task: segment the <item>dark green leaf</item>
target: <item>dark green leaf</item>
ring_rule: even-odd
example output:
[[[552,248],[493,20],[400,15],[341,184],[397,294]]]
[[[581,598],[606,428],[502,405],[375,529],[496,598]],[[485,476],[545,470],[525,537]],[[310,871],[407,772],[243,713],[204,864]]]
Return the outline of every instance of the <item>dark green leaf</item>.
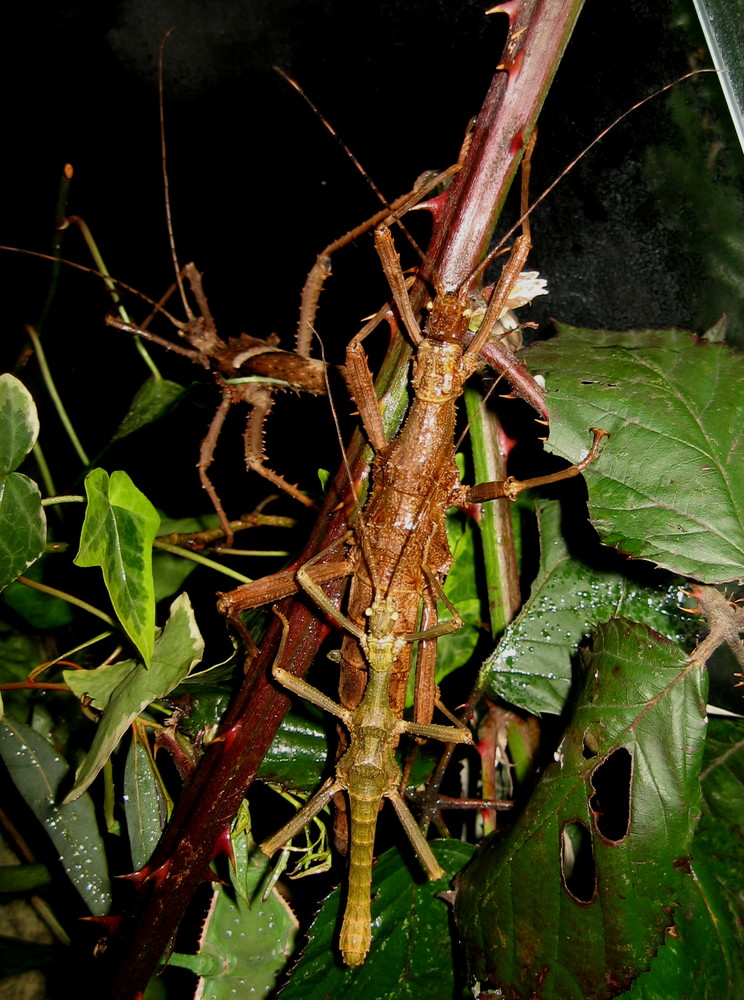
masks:
[[[472,976],[504,991],[514,1000],[540,995],[541,1000],[602,1000],[616,995],[649,966],[673,921],[672,912],[682,899],[700,801],[699,772],[705,727],[705,674],[698,666],[689,665],[679,648],[641,625],[616,618],[599,628],[587,666],[587,680],[566,733],[524,812],[506,838],[489,838],[460,878],[455,913],[459,929],[467,945]]]
[[[538,715],[544,712],[559,714],[564,708],[571,684],[571,660],[583,638],[589,635],[598,624],[620,615],[647,625],[671,639],[677,639],[679,620],[684,615],[678,609],[680,584],[670,583],[667,578],[658,589],[635,585],[619,573],[594,569],[571,555],[561,532],[561,508],[557,502],[543,502],[537,509],[541,551],[540,566],[529,597],[517,617],[507,628],[493,654],[484,662],[480,681],[489,697],[498,697]]]
[[[152,376],[140,387],[131,403],[130,408],[113,437],[112,442],[119,440],[160,418],[165,412],[173,406],[178,399],[185,391],[184,387],[172,381]]]
[[[76,564],[83,567],[100,566],[115,611],[128,635],[141,654],[146,665],[150,664],[154,640],[155,605],[152,569],[152,544],[160,524],[160,517],[148,499],[139,491],[125,472],[115,471],[110,477],[103,469],[95,469],[86,477],[85,485],[88,502]]]
[[[128,751],[124,777],[124,809],[133,869],[138,870],[147,863],[161,835],[167,820],[167,806],[162,786],[151,755],[143,745],[138,726]]]
[[[687,997],[697,1000],[713,1000],[744,995],[744,734],[741,723],[713,719],[710,724],[701,777],[704,811],[702,820],[693,842],[693,879],[685,879],[680,906],[675,913],[675,931],[667,939],[648,972],[642,975],[625,996],[625,1000],[664,1000]]]
[[[310,791],[316,788],[325,775],[328,762],[328,730],[321,712],[313,710],[310,706],[303,705],[285,716],[259,769],[258,776],[263,780],[275,782],[290,790]]]
[[[22,894],[36,891],[50,884],[51,878],[47,867],[40,863],[32,863],[28,864],[8,865],[0,866],[0,894]]]
[[[47,630],[67,625],[72,621],[72,612],[69,603],[55,596],[33,589],[15,581],[3,592],[2,599],[16,614],[20,615],[35,629]],[[48,557],[43,557],[27,569],[24,575],[39,582],[43,582],[44,573],[43,569]]]
[[[586,471],[591,519],[606,542],[635,557],[649,559],[674,572],[710,583],[729,581],[744,575],[744,388],[744,358],[727,346],[696,341],[690,334],[674,330],[619,333],[583,330],[561,326],[559,337],[535,347],[529,354],[530,369],[545,376],[551,429],[548,447],[572,462],[587,454],[591,427],[599,427],[611,433],[598,460]]]
[[[448,905],[437,895],[449,888],[452,877],[472,855],[473,847],[458,841],[432,841],[432,849],[446,874],[442,879],[427,883],[419,873],[413,881],[410,869],[395,848],[380,856],[373,873],[372,946],[364,965],[351,969],[341,966],[339,958],[330,966],[329,955],[336,950],[342,892],[338,888],[329,896],[310,930],[308,943],[282,994],[283,1000],[322,1000],[334,996],[352,995],[358,1000],[415,1000],[453,1000],[459,959],[453,953]]]
[[[68,774],[68,766],[53,747],[29,726],[6,717],[0,723],[0,754],[15,785],[52,840],[67,874],[93,915],[102,915],[108,912],[111,901],[110,885],[103,843],[99,832],[92,800],[84,794],[76,802],[61,806],[57,804],[58,789]]]

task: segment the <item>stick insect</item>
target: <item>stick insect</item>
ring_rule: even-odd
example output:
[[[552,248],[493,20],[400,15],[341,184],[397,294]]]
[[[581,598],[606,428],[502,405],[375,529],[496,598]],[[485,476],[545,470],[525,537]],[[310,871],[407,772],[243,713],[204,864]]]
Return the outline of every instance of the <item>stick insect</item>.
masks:
[[[471,742],[467,729],[431,724],[436,695],[432,673],[436,638],[462,625],[454,608],[451,622],[436,622],[436,602],[451,561],[444,525],[446,509],[454,502],[465,504],[494,498],[515,498],[522,490],[579,474],[596,456],[604,431],[594,431],[594,445],[584,461],[560,473],[521,482],[511,479],[470,489],[460,486],[454,462],[455,405],[476,365],[479,345],[510,301],[529,247],[529,229],[525,222],[525,232],[516,245],[493,296],[484,323],[487,328],[465,352],[460,341],[470,313],[464,296],[439,295],[424,337],[414,319],[388,228],[376,230],[376,245],[398,309],[418,349],[413,384],[415,398],[400,434],[388,446],[361,342],[381,318],[377,315],[352,341],[347,352],[347,371],[364,425],[377,454],[374,488],[359,522],[356,565],[352,580],[348,616],[341,613],[312,578],[312,569],[325,558],[323,552],[297,571],[297,583],[321,610],[346,630],[342,654],[341,705],[283,668],[274,663],[271,674],[282,686],[341,719],[349,732],[348,746],[337,765],[336,772],[284,828],[260,846],[271,855],[311,821],[338,791],[347,791],[350,804],[350,855],[346,911],[341,929],[340,950],[347,965],[361,965],[371,945],[369,895],[376,819],[383,796],[390,799],[429,878],[443,874],[400,794],[401,772],[393,753],[403,732],[453,743]],[[403,721],[403,698],[410,668],[412,642],[429,642],[417,665],[417,722]],[[232,618],[248,604],[252,584],[221,598],[222,609]],[[424,628],[416,628],[422,603]]]
[[[259,845],[269,857],[288,842],[339,792],[347,791],[351,813],[350,848],[347,898],[339,945],[345,963],[350,966],[362,965],[371,946],[370,895],[373,854],[377,818],[383,797],[390,800],[422,866],[430,879],[441,878],[444,873],[401,795],[402,771],[395,757],[395,750],[402,733],[454,743],[472,743],[472,738],[466,727],[408,722],[397,716],[390,706],[389,686],[392,668],[403,646],[421,639],[431,639],[458,628],[461,623],[453,607],[454,619],[425,632],[398,634],[393,629],[398,615],[390,598],[377,596],[367,612],[368,628],[363,630],[341,613],[313,580],[309,563],[297,571],[297,582],[319,607],[355,638],[368,661],[368,678],[362,699],[353,712],[338,704],[311,685],[278,666],[284,641],[272,670],[274,678],[288,690],[342,720],[349,733],[349,746],[336,765],[336,772],[301,810],[280,831]],[[284,619],[285,638],[288,625]]]
[[[160,845],[148,873],[143,873],[140,900],[133,909],[124,932],[128,936],[118,962],[121,986],[117,995],[123,995],[126,984],[142,980],[143,973],[129,974],[134,964],[130,959],[145,947],[151,954],[158,946],[162,948],[173,925],[173,914],[181,912],[226,831],[247,784],[252,778],[272,727],[287,701],[283,691],[269,684],[270,665],[274,658],[274,649],[267,643],[225,719],[218,742],[213,743]],[[342,483],[334,481],[315,530],[301,561],[306,561],[328,546],[328,539],[342,535],[350,509],[346,473]],[[525,86],[539,92],[539,85],[527,75],[532,66],[539,68],[550,62],[542,49],[539,61],[525,59],[517,70],[515,51],[529,34],[522,32],[520,23],[512,25],[514,44],[509,56],[515,68],[505,73],[502,65],[497,75],[504,86],[495,87],[477,124],[486,132],[495,128],[496,106],[506,87],[506,78],[525,80]],[[295,603],[291,610],[284,604],[290,626],[285,649],[285,655],[294,657],[292,671],[301,674],[309,660],[309,644],[301,630],[309,621],[310,610],[301,603]],[[358,573],[359,589],[368,593],[358,601],[359,621],[347,611],[347,616],[363,629],[364,612],[376,596],[388,596],[389,591],[380,566],[376,563],[377,581],[370,580],[367,574]],[[417,607],[412,623],[405,622],[402,626],[398,596],[403,600],[406,592],[401,588],[393,606],[400,614],[393,633],[403,635],[423,630],[432,623],[419,620],[418,609],[423,591],[431,604],[430,587],[427,583],[416,587],[411,604]],[[343,705],[352,712],[363,696],[367,669],[355,638],[347,643],[356,653],[360,671],[350,691],[359,690],[356,704],[342,696]],[[376,460],[375,491],[382,489],[386,472],[391,469],[385,452],[381,452]],[[433,554],[424,552],[425,533],[423,528],[419,537],[421,544],[418,561],[411,567],[415,574],[414,584],[421,579],[422,567]],[[501,135],[499,155],[507,148],[513,155],[517,146],[512,118],[508,135]],[[360,446],[356,444],[351,462],[355,483],[361,475]],[[483,199],[494,199],[493,189],[484,185],[485,170],[477,176]],[[201,796],[206,796],[211,805],[208,814],[194,812]],[[439,495],[449,497],[449,491],[440,490],[430,482],[420,486],[424,493],[434,488]],[[452,434],[447,443],[440,443],[447,456],[452,456]],[[281,629],[278,621],[270,629],[271,638],[278,638]],[[390,576],[395,577],[395,555],[400,558],[401,547],[390,556],[394,563]],[[231,607],[239,611],[240,594],[233,596]],[[465,278],[474,266],[471,259],[465,266]],[[461,283],[447,281],[445,289],[459,287]],[[417,439],[409,446],[409,454],[419,447]],[[420,497],[419,511],[426,510],[425,499]],[[472,190],[473,178],[468,175],[465,182]],[[371,539],[379,528],[369,528]],[[551,39],[560,35],[551,27]],[[406,527],[401,518],[398,527],[402,530]],[[518,129],[529,128],[524,120]],[[457,480],[453,477],[449,482],[453,488]],[[424,399],[418,411],[425,410]],[[424,283],[418,283],[420,295]],[[313,568],[319,571],[325,562]],[[464,294],[462,305],[468,305]]]

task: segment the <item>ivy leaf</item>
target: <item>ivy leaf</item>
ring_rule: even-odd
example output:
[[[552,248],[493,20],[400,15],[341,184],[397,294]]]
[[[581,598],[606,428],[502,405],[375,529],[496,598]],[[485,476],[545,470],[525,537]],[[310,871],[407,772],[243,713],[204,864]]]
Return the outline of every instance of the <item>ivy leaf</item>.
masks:
[[[68,766],[54,747],[31,727],[6,716],[0,723],[0,754],[14,784],[51,839],[68,876],[93,915],[99,916],[107,913],[111,903],[111,890],[104,849],[92,800],[86,794],[71,804],[57,805],[58,789],[69,773]]]
[[[616,618],[599,628],[587,666],[587,679],[570,724],[527,807],[506,838],[489,837],[460,878],[454,916],[468,950],[471,975],[517,1000],[539,995],[542,1000],[604,1000],[629,987],[635,977],[649,967],[682,900],[700,802],[699,777],[705,727],[706,676],[699,666],[689,664],[679,648],[643,626]]]
[[[38,414],[32,396],[18,379],[7,373],[0,376],[0,591],[14,580],[43,554],[46,541],[46,517],[41,505],[41,495],[37,484],[23,474],[14,471],[34,446],[39,432]]]
[[[112,439],[112,443],[123,438],[160,418],[166,412],[170,409],[186,390],[180,384],[158,377],[152,376],[144,382],[135,395],[128,411]]]
[[[182,594],[172,604],[168,621],[156,640],[150,670],[133,660],[100,667],[90,671],[76,670],[63,670],[64,680],[80,698],[88,694],[95,706],[105,706],[104,714],[97,728],[90,750],[77,770],[74,785],[64,801],[73,801],[85,791],[103,767],[128,727],[151,702],[166,695],[175,688],[202,658],[204,647],[187,594]]]
[[[126,632],[142,656],[146,666],[150,665],[154,640],[155,606],[152,567],[152,544],[159,528],[160,518],[152,504],[137,488],[125,472],[116,470],[111,476],[100,468],[90,472],[84,481],[88,501],[78,554],[74,561],[80,567],[100,566],[114,609]]]
[[[654,561],[666,569],[709,583],[728,582],[744,574],[744,357],[725,345],[707,343],[678,330],[617,333],[558,326],[560,336],[530,350],[530,367],[545,376],[550,424],[549,449],[575,462],[586,454],[592,426],[611,432],[599,458],[585,471],[591,519],[604,541],[633,556]]]
[[[546,712],[560,715],[565,705],[572,680],[571,659],[584,637],[590,635],[596,626],[612,617],[623,616],[650,626],[671,640],[679,639],[679,583],[666,581],[657,588],[637,585],[619,573],[593,568],[572,556],[561,531],[561,509],[559,503],[545,501],[536,508],[540,540],[541,557],[539,569],[529,596],[516,619],[508,626],[492,655],[483,664],[479,683],[489,697],[499,697],[536,715]]]
[[[410,869],[395,848],[385,852],[375,864],[372,887],[372,946],[364,964],[353,969],[329,964],[329,955],[336,947],[341,904],[341,890],[336,888],[328,897],[309,932],[308,943],[282,994],[283,1000],[326,1000],[329,996],[384,997],[388,1000],[399,1000],[425,997],[429,1000],[452,1000],[458,978],[450,935],[449,906],[437,895],[449,888],[452,877],[473,854],[472,846],[455,840],[433,841],[431,847],[446,874],[441,880],[430,882],[423,880],[412,881]]]

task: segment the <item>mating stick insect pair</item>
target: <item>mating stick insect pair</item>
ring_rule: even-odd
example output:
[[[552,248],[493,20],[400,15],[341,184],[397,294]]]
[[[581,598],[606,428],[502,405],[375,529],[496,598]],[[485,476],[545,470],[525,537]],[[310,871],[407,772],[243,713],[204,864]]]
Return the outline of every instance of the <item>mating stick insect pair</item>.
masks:
[[[356,512],[355,545],[336,575],[353,570],[346,614],[340,613],[312,576],[322,566],[332,572],[323,552],[297,571],[297,583],[324,614],[346,630],[341,653],[340,705],[280,666],[281,650],[271,672],[284,687],[341,719],[349,731],[348,748],[338,762],[336,772],[286,826],[260,846],[268,855],[284,845],[341,790],[347,791],[351,810],[349,874],[346,908],[339,945],[346,964],[361,965],[370,947],[370,888],[375,825],[382,798],[389,798],[428,877],[437,878],[443,874],[400,794],[401,771],[393,754],[403,732],[453,743],[472,743],[467,728],[430,723],[437,699],[434,678],[436,638],[462,625],[452,605],[452,621],[437,623],[437,601],[452,560],[445,531],[446,509],[496,498],[514,499],[523,489],[580,474],[596,456],[604,431],[594,430],[594,443],[585,460],[557,474],[521,482],[511,479],[469,489],[460,484],[456,467],[454,437],[457,401],[479,362],[479,350],[511,300],[530,246],[529,227],[525,224],[493,294],[481,328],[467,348],[462,347],[471,313],[466,290],[435,296],[424,333],[415,317],[388,228],[375,230],[376,247],[392,292],[395,308],[417,350],[412,381],[414,398],[402,429],[389,444],[361,343],[389,311],[387,305],[351,340],[346,357],[346,373],[368,438],[375,452],[372,493],[363,512]],[[240,611],[254,605],[257,589],[249,584],[221,597],[221,610],[235,621]],[[417,658],[415,720],[409,723],[402,718],[414,640],[423,643]],[[271,581],[260,581],[261,603],[267,600]]]

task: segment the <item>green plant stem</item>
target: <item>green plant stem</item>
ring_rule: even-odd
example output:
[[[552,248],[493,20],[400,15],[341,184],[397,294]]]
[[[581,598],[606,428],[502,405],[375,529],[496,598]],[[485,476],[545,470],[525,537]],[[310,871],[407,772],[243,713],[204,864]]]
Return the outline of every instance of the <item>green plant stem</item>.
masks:
[[[251,583],[252,579],[235,570],[228,568],[213,560],[206,557],[160,540],[156,539],[153,543],[154,548],[188,559],[206,566],[242,583]],[[263,555],[265,553],[255,553]]]
[[[33,452],[39,471],[40,477],[48,494],[53,495],[56,491],[50,469],[43,453],[43,450],[38,440],[34,444]],[[42,501],[42,505],[46,501]]]
[[[480,524],[488,597],[490,623],[493,636],[498,636],[513,618],[521,603],[512,514],[512,503],[506,499],[498,499],[481,506]],[[500,424],[495,414],[487,408],[480,393],[476,389],[466,388],[465,399],[470,428],[470,438],[476,483],[499,481],[506,479],[506,466],[503,454]]]
[[[55,496],[49,496],[41,501],[42,506],[50,506],[58,504],[74,502],[86,502],[86,497],[79,495],[72,495],[68,496],[62,495],[57,495]]]
[[[96,243],[88,226],[83,219],[78,216],[70,216],[65,220],[67,225],[74,224],[78,227],[84,239],[98,271],[104,276],[104,282],[110,294],[116,308],[123,321],[129,325],[133,325],[128,313],[122,303],[114,282],[111,277]],[[153,377],[158,380],[162,380],[162,375],[146,349],[140,338],[135,338],[135,345],[143,360],[150,370]]]
[[[17,582],[38,591],[58,598],[68,603],[78,607],[99,618],[114,629],[118,626],[115,620],[105,613],[84,601],[58,589],[48,586],[21,575],[17,578]]]
[[[89,459],[76,434],[55,386],[40,340],[34,328],[30,325],[26,325],[26,330],[33,344],[41,372],[47,389],[57,411],[58,415],[79,458],[84,466],[89,466]]]

